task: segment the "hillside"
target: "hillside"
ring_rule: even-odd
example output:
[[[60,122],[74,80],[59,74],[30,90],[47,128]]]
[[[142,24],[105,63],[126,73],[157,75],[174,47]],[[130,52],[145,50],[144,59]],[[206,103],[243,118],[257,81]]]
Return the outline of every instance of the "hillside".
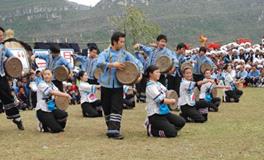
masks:
[[[264,1],[262,0],[206,0],[127,0],[127,5],[133,5],[142,9],[148,18],[161,25],[162,33],[169,35],[169,40],[171,46],[180,41],[184,41],[197,46],[197,38],[199,34],[204,33],[213,41],[227,42],[233,40],[238,37],[245,37],[253,39],[255,42],[259,42],[260,38],[264,35]],[[71,42],[89,42],[93,41],[98,42],[107,42],[113,30],[109,19],[113,16],[119,15],[123,15],[125,6],[124,0],[101,0],[95,7],[91,8],[60,0],[48,0],[44,1],[36,0],[25,0],[21,1],[11,0],[2,0],[3,2],[0,7],[0,24],[7,28],[12,26],[16,31],[16,36],[27,41],[45,41],[43,40],[51,41],[58,40],[63,41],[66,39]],[[103,46],[108,44],[103,43]]]

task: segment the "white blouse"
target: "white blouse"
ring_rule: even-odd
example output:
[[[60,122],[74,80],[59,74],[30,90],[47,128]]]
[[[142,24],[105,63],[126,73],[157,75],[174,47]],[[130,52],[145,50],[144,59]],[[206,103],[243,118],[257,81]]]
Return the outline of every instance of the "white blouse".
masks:
[[[87,102],[91,103],[97,100],[95,93],[96,93],[96,85],[92,85],[86,82],[81,81],[79,85],[79,90],[81,97],[81,104],[85,102]]]
[[[54,90],[58,91],[58,88],[52,83],[48,83],[44,81],[42,81],[38,84],[37,89],[38,87],[37,92],[37,101],[36,110],[42,109],[40,110],[47,112],[52,112],[48,109],[47,104],[45,98],[47,98],[51,97],[51,99],[54,99],[54,95],[53,97],[50,93],[53,89]]]
[[[195,98],[194,89],[196,85],[196,83],[192,81],[189,81],[185,79],[182,79],[182,81],[180,85],[180,93],[178,101],[178,106],[182,106],[188,104],[186,105],[193,106],[195,105]]]
[[[167,88],[160,83],[161,82],[150,81],[147,83],[146,92],[146,106],[147,116],[150,116],[155,114],[159,114],[160,112],[159,104],[163,101],[166,96]]]

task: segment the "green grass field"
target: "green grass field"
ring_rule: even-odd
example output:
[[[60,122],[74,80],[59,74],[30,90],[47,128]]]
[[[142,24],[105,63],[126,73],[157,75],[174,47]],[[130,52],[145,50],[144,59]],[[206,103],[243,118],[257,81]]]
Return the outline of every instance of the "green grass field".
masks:
[[[125,137],[124,141],[109,140],[105,135],[105,124],[103,118],[92,119],[82,118],[80,106],[73,106],[68,110],[69,114],[68,124],[64,133],[56,134],[47,134],[41,133],[36,130],[37,123],[35,115],[35,111],[27,111],[21,112],[24,121],[25,131],[21,131],[17,130],[15,125],[8,121],[3,113],[0,117],[1,124],[0,125],[0,159],[7,160],[11,160],[15,159],[20,160],[58,160],[63,159],[67,160],[88,159],[105,159],[109,160],[114,159],[158,159],[167,160],[169,159],[180,160],[261,160],[264,156],[264,119],[263,112],[264,102],[263,89],[245,89],[244,94],[239,104],[233,103],[221,105],[221,110],[217,113],[210,113],[208,122],[204,124],[187,124],[178,137],[170,139],[162,138],[150,138],[146,136],[146,132],[143,126],[146,114],[144,108],[144,104],[138,104],[134,110],[125,110],[123,118],[122,132]]]

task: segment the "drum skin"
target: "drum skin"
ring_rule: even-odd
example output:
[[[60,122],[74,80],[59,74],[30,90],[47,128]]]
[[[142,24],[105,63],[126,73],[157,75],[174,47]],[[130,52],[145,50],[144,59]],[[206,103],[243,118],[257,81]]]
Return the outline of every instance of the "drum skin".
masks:
[[[158,57],[158,58],[156,62],[156,65],[160,70],[161,73],[167,73],[172,69],[173,65],[171,58],[170,58],[167,56],[162,56]]]
[[[22,76],[23,66],[19,58],[15,57],[11,57],[7,59],[4,64],[6,74],[11,77],[14,78],[20,78],[18,77]]]
[[[55,79],[59,81],[66,81],[67,80],[69,76],[69,72],[67,68],[64,66],[58,66],[60,67],[56,67],[53,71]]]
[[[140,73],[137,67],[134,63],[130,62],[124,62],[125,66],[123,70],[117,70],[116,75],[117,78],[119,82],[125,85],[130,85],[135,83],[140,76]]]

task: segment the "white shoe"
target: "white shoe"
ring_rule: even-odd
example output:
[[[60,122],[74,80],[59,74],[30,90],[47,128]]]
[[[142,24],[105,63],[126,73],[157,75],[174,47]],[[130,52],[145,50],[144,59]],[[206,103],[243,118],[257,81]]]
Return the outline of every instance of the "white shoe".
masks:
[[[41,122],[40,121],[37,127],[37,130],[40,132],[44,132],[43,126]]]

